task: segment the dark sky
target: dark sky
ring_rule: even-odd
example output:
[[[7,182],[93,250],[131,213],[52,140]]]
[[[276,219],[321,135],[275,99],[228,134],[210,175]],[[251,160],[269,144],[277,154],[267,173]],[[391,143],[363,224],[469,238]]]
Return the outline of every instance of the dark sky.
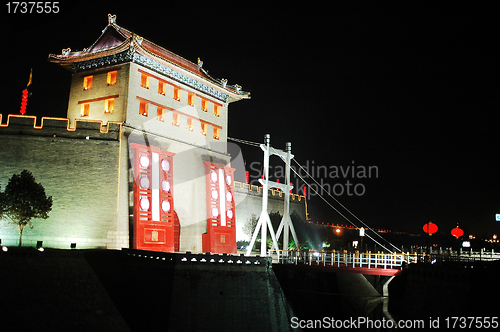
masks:
[[[118,24],[194,62],[200,57],[211,76],[229,79],[229,84],[238,84],[251,93],[252,99],[230,104],[229,136],[261,143],[265,134],[270,133],[273,147],[284,148],[286,141],[292,142],[292,152],[299,163],[320,166],[377,166],[378,178],[317,178],[330,185],[362,184],[365,192],[362,196],[342,194],[336,198],[370,226],[419,233],[428,216],[445,233],[458,224],[468,232],[491,234],[500,232],[500,222],[495,222],[495,213],[500,213],[498,127],[498,20],[493,8],[461,5],[420,7],[417,3],[403,7],[379,7],[359,3],[350,7],[337,5],[263,6],[244,5],[233,2],[205,5],[137,3],[133,5],[109,6],[102,2],[91,1],[76,5],[61,4],[59,14],[4,14],[2,44],[3,82],[1,91],[2,113],[18,113],[23,89],[33,68],[32,95],[28,102],[28,115],[65,117],[69,93],[70,73],[46,61],[48,53],[60,53],[63,48],[82,49],[93,44],[107,24],[107,13],[116,13]],[[346,223],[316,196],[309,201],[311,219],[317,221]],[[258,148],[243,146],[243,154],[248,164],[261,161],[262,153]],[[274,165],[282,165],[274,156]]]

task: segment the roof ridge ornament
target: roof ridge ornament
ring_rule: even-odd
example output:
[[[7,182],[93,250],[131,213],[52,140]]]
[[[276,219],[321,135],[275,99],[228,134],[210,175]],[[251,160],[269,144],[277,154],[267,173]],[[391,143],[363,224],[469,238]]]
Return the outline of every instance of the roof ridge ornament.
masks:
[[[228,80],[223,78],[221,80],[221,84],[223,88],[227,88],[226,87]]]
[[[203,61],[198,57],[197,63],[198,69],[201,69],[203,65]]]
[[[67,56],[68,56],[71,51],[71,48],[67,47],[69,48],[63,49],[62,50],[62,55]]]
[[[108,14],[108,23],[109,25],[116,24],[116,15]]]

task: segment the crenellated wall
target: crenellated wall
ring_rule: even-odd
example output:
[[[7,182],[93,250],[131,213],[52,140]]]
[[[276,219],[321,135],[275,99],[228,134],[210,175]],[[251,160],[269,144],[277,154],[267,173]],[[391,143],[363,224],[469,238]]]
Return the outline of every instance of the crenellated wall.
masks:
[[[243,226],[250,221],[253,214],[258,218],[261,212],[262,206],[262,187],[240,182],[235,182],[236,221],[237,227],[237,241],[249,241],[251,237],[243,232]],[[268,213],[274,213],[279,212],[282,216],[284,209],[284,200],[285,196],[283,191],[270,188],[268,191]],[[290,214],[296,213],[305,220],[307,219],[307,202],[304,196],[295,194],[291,194],[290,199]]]
[[[45,117],[38,119],[34,116],[0,115],[0,190],[4,190],[10,177],[26,169],[32,172],[36,180],[43,185],[48,195],[53,197],[53,208],[47,220],[33,220],[34,229],[25,229],[23,240],[25,246],[35,246],[37,241],[43,241],[44,247],[69,248],[71,243],[77,243],[77,248],[128,248],[132,237],[130,216],[132,180],[128,145],[141,137],[143,142],[146,132],[134,131],[120,123],[108,121],[104,126],[99,120],[76,120],[74,129],[69,119]],[[225,164],[229,156],[206,148],[187,145],[168,138],[163,138],[147,132],[147,143],[174,153],[174,206],[181,223],[180,251],[201,252],[201,235],[206,232],[205,177],[201,160]],[[262,204],[262,187],[235,182],[235,193],[237,240],[249,240],[249,236],[243,233],[242,228],[254,215],[259,216]],[[0,224],[0,239],[4,245],[17,245],[19,238],[18,232],[2,220]],[[278,212],[283,215],[283,191],[269,189],[268,212]],[[305,219],[307,215],[307,204],[304,196],[292,194],[290,212],[295,212]]]
[[[25,169],[32,172],[36,180],[44,186],[46,194],[53,197],[53,208],[48,219],[33,220],[34,229],[26,228],[23,237],[23,244],[35,246],[37,241],[43,241],[43,246],[59,248],[70,248],[70,243],[77,243],[77,248],[88,248],[92,247],[117,248],[128,247],[129,241],[128,222],[127,218],[119,217],[119,197],[120,139],[121,125],[117,123],[108,123],[106,127],[101,125],[100,121],[77,121],[74,129],[69,128],[69,120],[60,118],[42,118],[38,124],[34,116],[9,115],[6,122],[0,121],[0,190],[4,190],[11,176]],[[0,238],[5,245],[17,245],[19,238],[18,232],[3,220],[0,224]]]
[[[112,140],[119,140],[122,126],[120,122],[108,122],[104,125],[102,121],[94,120],[84,120],[76,119],[74,128],[70,127],[70,120],[67,118],[43,117],[38,122],[36,116],[24,115],[18,115],[10,114],[6,116],[0,113],[0,134],[17,134],[41,136],[63,137],[83,139],[89,139]]]

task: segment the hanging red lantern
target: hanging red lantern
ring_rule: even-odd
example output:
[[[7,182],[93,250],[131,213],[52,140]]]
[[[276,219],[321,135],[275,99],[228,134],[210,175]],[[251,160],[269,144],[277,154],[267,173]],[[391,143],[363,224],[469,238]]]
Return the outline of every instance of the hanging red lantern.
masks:
[[[451,231],[451,235],[457,238],[457,239],[463,235],[464,233],[464,231],[457,226],[457,227],[452,229]]]
[[[28,90],[26,89],[25,88],[22,92],[22,100],[20,113],[23,115],[26,113],[26,109],[28,97]]]
[[[423,229],[424,232],[429,234],[430,235],[431,235],[437,232],[438,228],[439,227],[435,224],[431,222],[427,222],[429,223],[424,224]]]

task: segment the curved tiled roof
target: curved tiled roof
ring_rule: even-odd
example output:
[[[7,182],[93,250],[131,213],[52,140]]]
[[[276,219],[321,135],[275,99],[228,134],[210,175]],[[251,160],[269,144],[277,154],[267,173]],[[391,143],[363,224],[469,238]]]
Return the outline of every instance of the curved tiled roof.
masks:
[[[71,49],[63,49],[61,54],[49,54],[48,60],[52,62],[57,63],[73,71],[75,63],[96,59],[120,53],[128,50],[135,51],[140,54],[146,54],[153,58],[158,58],[164,62],[168,63],[181,68],[218,86],[222,89],[237,95],[241,98],[249,98],[249,93],[241,91],[240,87],[226,85],[224,81],[210,76],[202,67],[202,61],[196,64],[150,41],[139,36],[131,31],[116,24],[116,16],[108,14],[108,25],[103,31],[100,37],[89,47],[81,51],[71,51]]]

